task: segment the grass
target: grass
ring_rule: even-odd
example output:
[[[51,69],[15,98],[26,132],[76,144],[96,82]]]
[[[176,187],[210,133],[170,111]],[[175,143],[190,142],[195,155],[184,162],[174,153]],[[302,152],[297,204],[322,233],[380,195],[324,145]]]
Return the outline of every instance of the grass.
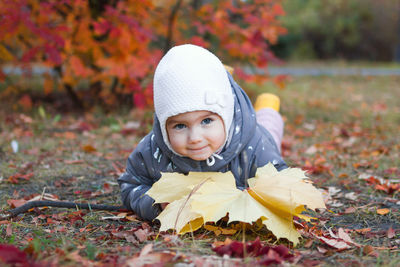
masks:
[[[282,64],[271,64],[278,67],[284,66],[289,67],[300,67],[320,68],[318,67],[327,68],[375,68],[396,69],[400,69],[400,63],[396,62],[385,62],[363,61],[357,61],[335,60],[314,61],[312,60],[291,60]]]
[[[400,263],[399,246],[400,235],[398,191],[387,193],[358,178],[365,174],[390,181],[399,179],[400,137],[400,107],[398,103],[400,96],[400,77],[293,77],[288,80],[284,89],[280,89],[270,82],[263,86],[247,85],[243,86],[252,97],[262,92],[273,92],[281,97],[281,112],[285,119],[285,134],[283,148],[283,156],[290,166],[308,168],[312,179],[317,187],[327,190],[330,186],[342,190],[336,195],[332,195],[327,207],[332,211],[319,214],[320,223],[315,226],[322,231],[344,228],[361,247],[340,252],[306,236],[293,252],[302,255],[298,265],[306,264],[308,260],[314,260],[324,266],[345,265],[357,265],[396,266]],[[31,111],[23,112],[15,105],[0,107],[0,126],[0,206],[2,210],[10,209],[7,201],[26,198],[46,192],[65,200],[119,205],[119,190],[116,180],[123,168],[128,155],[149,127],[150,112],[145,114],[146,119],[142,121],[137,113],[117,113],[106,115],[98,111],[92,114],[77,114],[63,113],[43,104],[37,104]],[[53,262],[57,265],[92,264],[120,263],[137,255],[146,244],[153,244],[153,251],[175,253],[181,257],[176,261],[184,263],[211,260],[223,262],[211,249],[211,244],[216,240],[224,240],[225,236],[216,236],[211,232],[203,230],[177,238],[169,235],[157,235],[157,224],[148,226],[138,221],[125,219],[107,220],[103,216],[114,216],[118,213],[57,209],[36,209],[15,219],[0,224],[0,243],[14,244],[35,256],[37,261]],[[18,173],[23,174],[34,173],[33,177],[28,180],[21,179],[15,184],[8,182],[9,177]],[[137,121],[141,124],[138,130],[125,133],[121,132],[126,122]],[[363,246],[373,246],[376,256],[364,255]],[[138,229],[145,231],[148,239],[141,241],[134,235]],[[13,153],[10,144],[13,139],[19,142],[19,153]],[[267,242],[275,243],[268,233],[258,233]],[[377,209],[387,208],[391,211],[385,215],[378,215]],[[395,237],[389,238],[387,234],[389,228],[395,229]],[[257,234],[248,232],[246,240],[253,240]],[[345,197],[350,192],[358,197],[354,200]],[[238,233],[230,238],[241,240],[242,234]],[[371,227],[366,233],[356,231]],[[350,207],[354,208],[355,212],[345,212]],[[328,251],[322,254],[320,248]],[[39,111],[41,105],[44,113]]]

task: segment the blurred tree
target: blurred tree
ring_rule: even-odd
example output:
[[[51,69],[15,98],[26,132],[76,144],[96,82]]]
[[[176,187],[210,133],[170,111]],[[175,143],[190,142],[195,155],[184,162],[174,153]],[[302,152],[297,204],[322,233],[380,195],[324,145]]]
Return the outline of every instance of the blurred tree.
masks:
[[[399,4],[398,11],[398,17],[397,26],[398,24],[397,33],[397,44],[395,54],[395,60],[398,62],[400,62],[400,6]]]
[[[195,0],[69,0],[0,0],[0,64],[11,64],[22,67],[28,75],[32,66],[45,65],[54,71],[59,88],[53,85],[54,76],[44,75],[44,94],[51,94],[55,89],[65,90],[78,107],[86,109],[98,104],[111,108],[129,99],[139,108],[152,105],[152,76],[156,65],[161,57],[171,46],[184,43],[193,43],[206,47],[215,53],[226,63],[234,66],[242,63],[264,68],[268,62],[275,59],[269,48],[285,30],[276,19],[284,14],[279,0],[219,1]],[[252,81],[264,81],[266,76],[248,74],[236,67],[238,77]],[[0,67],[0,79],[7,79]]]
[[[315,0],[283,0],[283,6],[287,15],[280,18],[283,24],[288,30],[288,34],[280,37],[277,46],[272,47],[277,56],[288,58],[321,58],[334,58],[380,60],[393,60],[397,37],[399,1],[387,0],[331,0],[327,1]]]

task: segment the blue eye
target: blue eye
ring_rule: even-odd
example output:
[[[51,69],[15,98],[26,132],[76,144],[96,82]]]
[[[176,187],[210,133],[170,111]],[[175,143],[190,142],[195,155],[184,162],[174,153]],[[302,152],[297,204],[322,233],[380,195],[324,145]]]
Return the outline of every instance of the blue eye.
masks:
[[[183,129],[186,127],[184,124],[176,124],[173,128],[178,130]]]
[[[210,124],[213,120],[210,118],[206,118],[202,120],[202,124]]]

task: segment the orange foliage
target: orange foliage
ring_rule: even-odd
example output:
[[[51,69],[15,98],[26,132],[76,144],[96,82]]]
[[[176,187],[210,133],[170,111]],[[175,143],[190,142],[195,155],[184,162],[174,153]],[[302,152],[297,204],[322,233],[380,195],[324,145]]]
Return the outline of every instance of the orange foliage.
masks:
[[[133,0],[121,1],[49,0],[45,1],[27,0],[1,0],[0,5],[0,64],[20,65],[25,70],[35,65],[44,65],[53,70],[57,82],[83,107],[87,108],[96,99],[107,106],[112,106],[131,96],[135,106],[144,107],[152,105],[152,77],[155,67],[165,51],[173,45],[185,43],[194,43],[208,48],[220,57],[224,63],[237,67],[238,63],[245,63],[251,66],[264,67],[275,57],[268,49],[268,45],[276,42],[279,35],[284,34],[286,30],[280,26],[276,18],[285,14],[278,0],[232,1],[228,0],[202,4],[203,1],[173,0]],[[49,77],[45,77],[44,93],[49,94],[55,87]],[[263,81],[239,70],[240,77],[248,80]],[[82,80],[90,86],[79,88]],[[0,79],[4,79],[6,75],[0,69]]]

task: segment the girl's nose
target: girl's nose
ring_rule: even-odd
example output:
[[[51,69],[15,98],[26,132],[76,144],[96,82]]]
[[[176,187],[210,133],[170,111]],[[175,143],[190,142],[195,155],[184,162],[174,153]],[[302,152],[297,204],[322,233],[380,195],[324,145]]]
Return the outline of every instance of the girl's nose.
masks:
[[[199,128],[195,128],[191,130],[189,136],[189,142],[192,143],[196,143],[201,141],[202,137],[201,130],[197,129]]]

